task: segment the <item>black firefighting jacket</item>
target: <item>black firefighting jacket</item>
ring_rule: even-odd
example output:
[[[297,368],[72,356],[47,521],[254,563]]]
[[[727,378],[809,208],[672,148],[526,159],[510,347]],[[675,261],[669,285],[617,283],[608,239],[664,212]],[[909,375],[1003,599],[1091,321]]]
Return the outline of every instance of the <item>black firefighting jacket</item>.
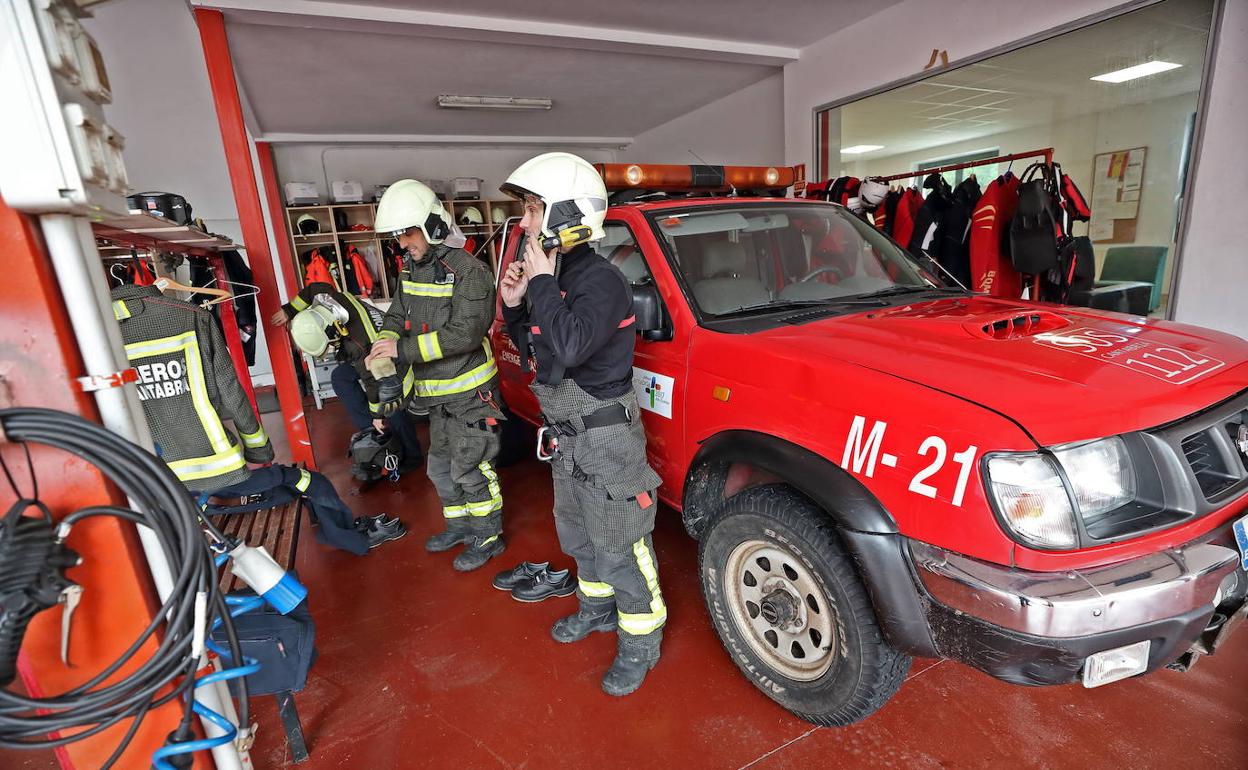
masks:
[[[346,335],[335,340],[331,335],[331,344],[336,347],[335,357],[339,362],[349,364],[356,372],[367,397],[371,417],[382,418],[378,396],[379,384],[364,362],[382,327],[385,313],[372,305],[349,294],[338,291],[333,285],[321,282],[307,284],[289,303],[282,306],[288,318],[312,305],[317,295],[327,294],[347,311]],[[411,396],[415,380],[410,366],[402,366],[399,373],[402,378],[404,401]]]
[[[444,403],[493,388],[497,380],[497,367],[486,335],[495,310],[493,276],[487,266],[461,249],[453,249],[439,244],[431,246],[422,261],[407,260],[400,282],[400,289],[385,317],[379,337],[398,339],[398,366],[412,365],[414,377],[414,399],[425,405]]]
[[[154,286],[125,285],[112,289],[113,309],[120,326],[128,359],[139,374],[137,390],[160,457],[190,489],[206,491],[223,488],[245,480],[251,474],[245,463],[270,463],[274,458],[273,448],[239,381],[222,334],[212,314],[185,301],[163,296]],[[232,419],[241,441],[223,424],[223,419]]]
[[[509,333],[519,346],[522,340],[528,340],[532,350],[521,349],[521,355],[532,354],[536,361],[537,381],[554,386],[565,377],[571,378],[586,392],[598,399],[616,398],[632,389],[632,365],[635,342],[635,319],[633,315],[631,290],[623,274],[585,243],[560,256],[559,276],[537,275],[530,280],[525,302],[513,308],[504,306],[503,313]]]

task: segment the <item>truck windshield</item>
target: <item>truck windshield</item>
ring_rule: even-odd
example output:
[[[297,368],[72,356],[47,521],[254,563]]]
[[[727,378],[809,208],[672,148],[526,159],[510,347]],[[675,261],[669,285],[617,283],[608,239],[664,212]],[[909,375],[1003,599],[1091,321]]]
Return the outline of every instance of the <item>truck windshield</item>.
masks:
[[[870,225],[839,206],[773,203],[735,204],[659,211],[651,215],[657,232],[666,243],[698,309],[706,316],[725,316],[825,303],[859,304],[856,300],[957,286],[951,279],[940,279]]]

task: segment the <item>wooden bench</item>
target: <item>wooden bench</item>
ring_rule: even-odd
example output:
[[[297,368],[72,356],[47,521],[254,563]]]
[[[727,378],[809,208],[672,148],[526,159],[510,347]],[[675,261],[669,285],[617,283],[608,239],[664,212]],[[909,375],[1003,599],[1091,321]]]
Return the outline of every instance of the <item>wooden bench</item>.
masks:
[[[246,513],[209,515],[211,522],[225,534],[238,539],[253,547],[262,546],[282,568],[288,571],[294,569],[303,503],[303,498],[298,497],[282,505]],[[275,693],[281,719],[293,762],[299,763],[309,759],[309,753],[292,692]],[[225,594],[246,589],[246,585],[230,571],[224,569],[220,582],[220,590]],[[239,500],[213,498],[212,503],[216,505],[237,505]]]

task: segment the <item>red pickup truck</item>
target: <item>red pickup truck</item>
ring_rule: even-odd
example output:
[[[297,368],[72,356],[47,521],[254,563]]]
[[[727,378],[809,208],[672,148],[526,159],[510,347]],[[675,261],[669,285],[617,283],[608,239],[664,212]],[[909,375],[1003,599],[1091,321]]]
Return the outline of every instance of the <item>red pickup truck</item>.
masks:
[[[668,195],[612,204],[598,252],[620,268],[633,286],[638,332],[634,383],[647,432],[649,459],[663,479],[659,494],[699,542],[703,596],[720,638],[738,667],[769,697],[811,723],[841,726],[869,716],[898,690],[914,656],[951,658],[1015,684],[1042,685],[1080,681],[1090,688],[1167,666],[1181,670],[1215,650],[1248,611],[1248,467],[1248,342],[1229,335],[1176,323],[1075,308],[989,298],[943,284],[887,237],[835,204],[781,197]],[[515,414],[540,426],[540,411],[500,318],[490,331],[506,400]],[[513,258],[518,238],[511,237],[499,271]]]

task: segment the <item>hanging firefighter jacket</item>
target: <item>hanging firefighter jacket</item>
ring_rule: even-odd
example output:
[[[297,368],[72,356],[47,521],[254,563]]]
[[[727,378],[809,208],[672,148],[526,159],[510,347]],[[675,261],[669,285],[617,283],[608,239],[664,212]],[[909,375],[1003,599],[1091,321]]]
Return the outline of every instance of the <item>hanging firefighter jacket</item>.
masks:
[[[370,268],[366,260],[354,244],[350,244],[347,248],[347,255],[353,269],[354,277],[359,289],[356,293],[360,298],[367,298],[373,296],[374,288],[374,279]]]
[[[160,457],[191,490],[213,490],[239,483],[251,475],[246,464],[272,462],[274,450],[238,379],[222,333],[210,313],[187,302],[163,296],[155,287],[123,286],[111,290],[114,314],[120,325],[127,357],[139,374],[137,389]],[[223,425],[223,417],[232,420],[242,443]]]
[[[1009,249],[1009,224],[1014,216],[1018,201],[1018,178],[1008,172],[989,183],[972,213],[969,249],[971,280],[970,289],[997,297],[1016,299],[1022,296],[1022,277],[1012,264]]]
[[[914,188],[909,188],[903,191],[897,205],[892,224],[893,230],[891,234],[894,240],[904,247],[908,247],[914,231],[916,217],[924,202],[922,195]]]
[[[878,206],[873,215],[873,222],[876,228],[887,235],[892,236],[899,206],[903,195],[902,191],[894,189],[888,192],[882,204]]]
[[[317,283],[327,283],[338,286],[335,276],[336,269],[331,270],[331,265],[321,253],[321,249],[318,248],[304,254],[304,284]]]

